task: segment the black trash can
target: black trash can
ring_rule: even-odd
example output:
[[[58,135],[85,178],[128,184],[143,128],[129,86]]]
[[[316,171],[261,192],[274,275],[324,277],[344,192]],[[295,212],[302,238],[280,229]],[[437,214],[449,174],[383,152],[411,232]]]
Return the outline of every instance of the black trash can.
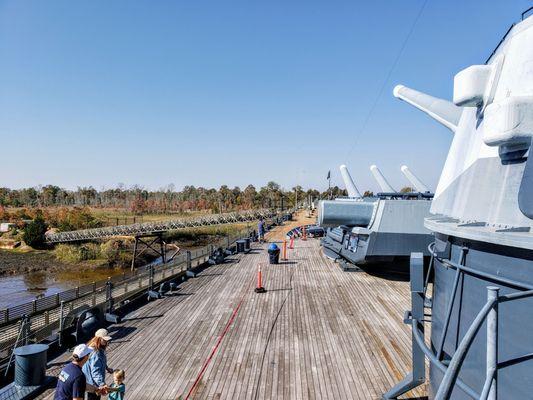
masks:
[[[274,243],[270,245],[268,250],[269,258],[269,263],[272,264],[279,264],[279,259],[280,251],[279,247],[275,244]]]
[[[15,361],[15,377],[14,381],[15,385],[22,387],[42,385],[45,381],[45,377],[47,358],[47,353],[49,346],[44,344],[31,344],[14,349]]]
[[[244,253],[245,251],[245,249],[246,241],[241,239],[236,241],[236,245],[237,253]]]
[[[246,252],[250,251],[251,247],[251,239],[249,237],[244,239],[245,241],[245,250]]]

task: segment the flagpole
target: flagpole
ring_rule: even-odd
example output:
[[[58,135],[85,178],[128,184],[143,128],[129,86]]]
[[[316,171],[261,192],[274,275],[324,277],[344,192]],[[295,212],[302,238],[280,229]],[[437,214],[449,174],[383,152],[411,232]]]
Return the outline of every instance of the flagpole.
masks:
[[[327,180],[328,178],[328,195],[330,201],[331,199],[331,171],[328,171]]]

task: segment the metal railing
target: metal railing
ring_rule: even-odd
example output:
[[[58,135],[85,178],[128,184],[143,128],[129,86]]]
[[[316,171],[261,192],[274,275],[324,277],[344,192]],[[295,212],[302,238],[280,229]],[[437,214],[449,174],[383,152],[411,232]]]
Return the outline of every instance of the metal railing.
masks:
[[[178,219],[165,221],[138,223],[129,225],[122,225],[107,227],[46,234],[46,243],[55,243],[79,241],[99,239],[118,236],[139,236],[180,229],[225,224],[256,221],[261,218],[271,218],[277,215],[277,211],[269,209],[247,211],[230,213],[210,215],[189,219]]]
[[[0,369],[9,365],[14,348],[24,344],[40,342],[63,330],[62,324],[68,314],[84,307],[101,307],[107,312],[110,308],[119,309],[127,300],[146,293],[161,283],[185,274],[186,271],[204,264],[217,248],[231,248],[238,239],[250,236],[254,230],[244,229],[235,234],[226,236],[204,247],[184,252],[165,264],[157,265],[151,264],[105,280],[74,288],[57,294],[37,299],[27,303],[0,310]],[[281,214],[276,214],[266,220],[267,224],[277,224],[281,222]],[[284,212],[292,213],[295,209]]]
[[[63,319],[68,313],[86,306],[108,308],[106,304],[113,304],[119,309],[124,301],[145,292],[161,282],[178,276],[188,269],[193,268],[207,261],[210,255],[207,247],[187,252],[176,257],[170,262],[159,267],[152,265],[140,268],[132,273],[126,273],[112,278],[76,288],[27,303],[2,310],[2,314],[4,318],[0,327],[0,365],[10,356],[14,348],[20,345],[39,342],[53,334],[60,326]]]
[[[425,379],[425,364],[424,357],[444,374],[436,393],[435,400],[448,400],[456,387],[475,400],[497,400],[497,374],[500,369],[533,359],[533,352],[504,361],[498,361],[498,311],[500,303],[533,297],[533,285],[473,269],[464,265],[468,248],[462,247],[459,264],[438,256],[432,243],[429,247],[431,258],[429,269],[424,277],[423,257],[420,252],[411,254],[411,286],[412,310],[406,313],[404,321],[412,326],[412,372],[382,397],[386,399],[393,399],[423,383]],[[518,290],[510,294],[500,295],[498,286],[487,286],[487,300],[474,319],[446,364],[441,359],[450,321],[457,295],[457,286],[465,274],[486,280]],[[428,322],[425,308],[431,308],[431,299],[426,298],[429,282],[428,278],[436,260],[447,267],[456,270],[453,286],[446,310],[442,333],[437,344],[435,353],[426,343],[424,336],[424,323]],[[481,327],[486,321],[486,365],[485,378],[481,392],[475,390],[459,378],[461,368],[471,346]]]
[[[485,62],[487,64],[491,59],[500,47],[517,23],[513,23],[508,29],[499,42]],[[533,7],[530,7],[521,13],[521,19],[519,22],[523,21],[526,18],[532,13],[533,9]]]

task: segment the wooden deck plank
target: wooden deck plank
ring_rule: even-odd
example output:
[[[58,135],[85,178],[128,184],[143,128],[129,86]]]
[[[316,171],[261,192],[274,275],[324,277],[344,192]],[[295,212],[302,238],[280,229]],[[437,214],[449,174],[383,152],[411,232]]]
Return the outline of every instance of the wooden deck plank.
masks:
[[[410,331],[401,321],[403,310],[409,308],[409,282],[383,278],[364,273],[345,273],[335,264],[322,256],[318,241],[311,239],[306,241],[296,241],[296,248],[290,251],[288,264],[267,265],[266,244],[247,255],[235,256],[233,262],[207,268],[194,278],[182,283],[177,295],[151,302],[130,314],[122,323],[110,329],[118,339],[111,343],[108,356],[111,367],[126,369],[127,399],[176,399],[187,394],[232,314],[242,299],[239,311],[205,371],[191,399],[377,399],[408,371],[410,359]],[[258,263],[262,263],[267,293],[255,294],[253,289]],[[412,396],[424,395],[419,389]],[[52,398],[50,391],[41,398]],[[273,323],[272,335],[266,343]]]

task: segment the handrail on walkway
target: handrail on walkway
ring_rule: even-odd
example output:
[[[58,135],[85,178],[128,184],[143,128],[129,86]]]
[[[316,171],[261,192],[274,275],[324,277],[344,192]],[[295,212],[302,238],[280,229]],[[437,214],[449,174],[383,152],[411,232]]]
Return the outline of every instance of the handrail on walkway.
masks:
[[[47,234],[45,237],[47,243],[55,243],[91,240],[120,236],[140,236],[186,228],[216,225],[254,221],[263,218],[272,218],[278,214],[277,210],[267,209],[238,212],[210,215],[188,219],[177,219],[166,221],[149,222],[115,226],[54,233]]]

